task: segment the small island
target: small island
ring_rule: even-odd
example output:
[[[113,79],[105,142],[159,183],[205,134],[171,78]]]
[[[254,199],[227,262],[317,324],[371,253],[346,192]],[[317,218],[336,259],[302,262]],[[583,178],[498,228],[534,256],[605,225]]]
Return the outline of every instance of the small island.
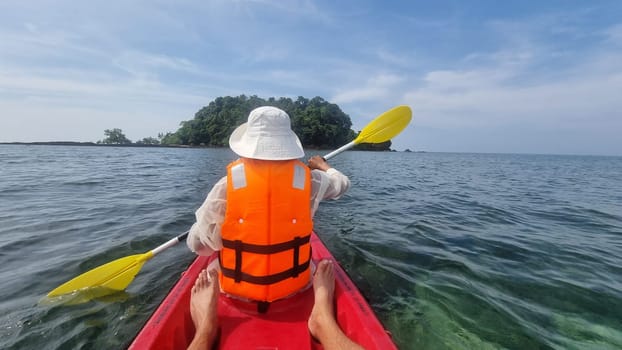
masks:
[[[335,149],[355,139],[358,133],[351,129],[352,123],[350,118],[338,105],[329,102],[318,96],[311,99],[300,96],[295,100],[285,97],[264,99],[256,96],[241,95],[236,97],[226,96],[217,98],[196,112],[193,119],[181,122],[178,130],[174,132],[159,133],[156,137],[147,137],[135,142],[127,138],[121,129],[117,128],[104,130],[104,139],[94,142],[53,141],[47,142],[14,142],[9,144],[52,145],[108,146],[147,147],[228,147],[228,139],[235,128],[246,121],[251,110],[261,106],[272,106],[282,109],[290,116],[293,131],[297,134],[305,148],[312,149]],[[379,151],[390,151],[391,140],[378,144],[362,143],[355,146],[354,150]]]
[[[176,132],[159,135],[160,144],[175,145],[217,147],[227,147],[229,136],[237,126],[245,122],[251,110],[258,107],[267,105],[279,108],[287,112],[291,119],[293,131],[297,134],[305,148],[316,149],[331,149],[339,147],[355,139],[358,133],[351,129],[352,123],[350,117],[337,105],[329,102],[320,97],[310,99],[300,96],[295,100],[285,97],[264,99],[256,96],[249,96],[241,95],[236,97],[219,97],[198,111],[192,120],[184,121]],[[380,144],[360,144],[354,149],[385,151],[390,150],[391,141]]]

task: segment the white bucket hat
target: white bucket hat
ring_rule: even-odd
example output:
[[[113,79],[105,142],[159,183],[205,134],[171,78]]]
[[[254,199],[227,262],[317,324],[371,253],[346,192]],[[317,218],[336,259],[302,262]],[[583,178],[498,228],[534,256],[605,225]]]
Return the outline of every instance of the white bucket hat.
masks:
[[[266,160],[282,160],[297,159],[303,157],[304,153],[301,142],[297,136],[291,129],[291,124],[290,119],[287,113],[275,107],[265,106],[254,109],[250,113],[247,122],[241,125],[234,130],[229,139],[230,148],[241,157]]]

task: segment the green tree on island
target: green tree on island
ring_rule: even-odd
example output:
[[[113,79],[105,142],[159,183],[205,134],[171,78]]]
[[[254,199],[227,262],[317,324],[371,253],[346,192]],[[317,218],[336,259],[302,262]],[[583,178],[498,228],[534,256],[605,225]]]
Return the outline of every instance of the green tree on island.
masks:
[[[227,146],[229,136],[237,126],[245,122],[251,110],[260,106],[268,105],[280,108],[289,113],[292,123],[292,128],[296,133],[305,147],[320,148],[333,148],[344,144],[352,140],[357,135],[350,129],[352,124],[350,118],[336,104],[332,104],[319,97],[315,97],[310,100],[301,96],[294,100],[284,97],[263,99],[256,96],[249,96],[241,95],[237,97],[218,97],[207,106],[200,109],[195,115],[194,119],[182,122],[177,132],[165,134],[160,143],[167,144],[200,145],[222,147]]]
[[[106,137],[102,140],[97,142],[99,143],[104,144],[130,144],[133,142],[127,138],[124,134],[121,129],[117,128],[113,128],[115,129],[108,129],[104,130],[104,133]]]
[[[141,140],[136,142],[136,144],[143,145],[158,145],[160,144],[160,140],[158,138],[150,137],[146,137]]]

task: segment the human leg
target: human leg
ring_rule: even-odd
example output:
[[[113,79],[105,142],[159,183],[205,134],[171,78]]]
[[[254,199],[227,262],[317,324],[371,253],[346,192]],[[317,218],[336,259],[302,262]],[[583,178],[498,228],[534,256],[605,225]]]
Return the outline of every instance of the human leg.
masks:
[[[197,350],[211,349],[215,343],[218,332],[218,324],[217,313],[218,299],[220,291],[217,272],[213,270],[212,271],[202,270],[199,275],[191,291],[190,308],[191,317],[195,326],[195,335],[188,349]]]
[[[322,260],[318,265],[315,273],[313,277],[313,284],[315,301],[308,323],[309,330],[312,336],[319,340],[325,350],[339,350],[362,349],[362,347],[354,342],[346,336],[340,328],[335,318],[333,303],[335,283],[334,268],[332,261],[326,260]]]

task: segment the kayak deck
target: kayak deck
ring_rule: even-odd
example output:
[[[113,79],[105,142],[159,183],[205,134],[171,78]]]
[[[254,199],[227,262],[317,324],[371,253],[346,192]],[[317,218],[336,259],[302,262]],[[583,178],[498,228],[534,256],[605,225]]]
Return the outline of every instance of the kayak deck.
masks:
[[[322,349],[321,345],[314,342],[309,333],[307,323],[314,302],[313,287],[305,291],[289,298],[271,303],[266,313],[258,313],[256,303],[242,301],[227,297],[222,293],[219,298],[218,313],[220,328],[219,349]],[[185,349],[192,339],[195,331],[191,318],[189,309],[190,291],[200,271],[205,268],[213,258],[198,257],[182,275],[180,279],[130,345],[129,349]],[[339,325],[346,335],[367,349],[397,349],[390,336],[385,330],[364,298],[345,272],[334,259],[317,235],[313,233],[311,239],[313,261],[317,263],[324,258],[334,260],[335,276],[335,298],[336,314]]]

